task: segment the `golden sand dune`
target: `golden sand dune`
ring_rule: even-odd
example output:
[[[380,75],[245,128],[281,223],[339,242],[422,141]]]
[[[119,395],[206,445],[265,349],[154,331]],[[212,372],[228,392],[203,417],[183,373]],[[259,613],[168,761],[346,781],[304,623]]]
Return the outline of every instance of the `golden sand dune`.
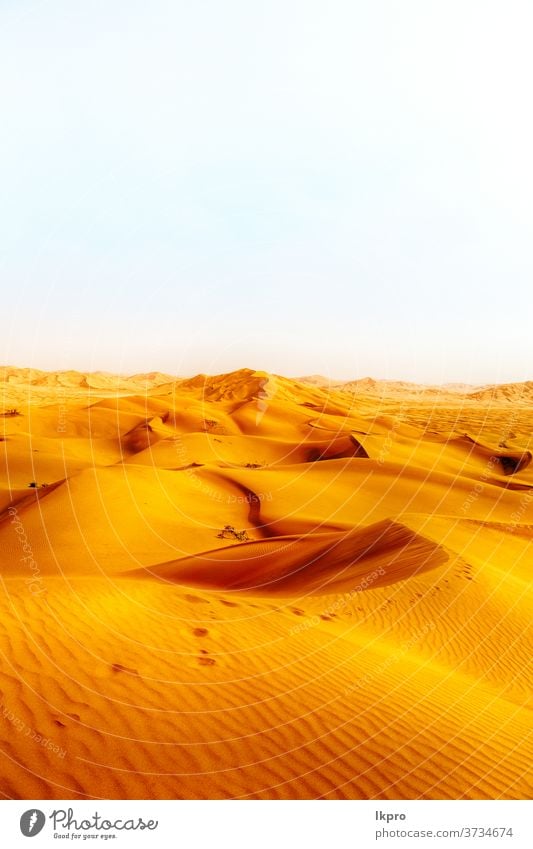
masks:
[[[317,377],[296,381],[246,369],[226,375],[178,380],[157,372],[119,378],[105,374],[48,373],[7,367],[1,371],[0,547],[2,582],[0,627],[1,791],[11,798],[319,798],[523,798],[531,795],[530,578],[533,525],[532,403],[526,386],[415,391],[410,384],[338,386]]]
[[[234,589],[247,590],[251,593],[293,595],[300,593],[325,594],[348,591],[372,573],[374,587],[405,579],[448,560],[444,551],[398,523],[386,521],[348,532],[316,533],[304,538],[300,536],[280,536],[264,541],[250,542],[224,549],[215,549],[200,555],[191,556],[139,572],[139,576],[157,576],[182,584],[221,590]]]
[[[473,392],[471,396],[473,399],[487,401],[507,401],[516,404],[531,404],[533,397],[533,380],[521,383],[511,383],[485,387]]]
[[[474,386],[462,383],[449,383],[442,385],[421,385],[405,381],[376,380],[368,377],[352,381],[340,381],[316,375],[299,378],[299,382],[340,392],[384,398],[401,395],[404,399],[409,397],[418,399],[431,398],[435,400],[458,400],[455,396],[460,395],[463,402],[474,401],[491,401],[530,405],[533,400],[533,381],[483,386]]]

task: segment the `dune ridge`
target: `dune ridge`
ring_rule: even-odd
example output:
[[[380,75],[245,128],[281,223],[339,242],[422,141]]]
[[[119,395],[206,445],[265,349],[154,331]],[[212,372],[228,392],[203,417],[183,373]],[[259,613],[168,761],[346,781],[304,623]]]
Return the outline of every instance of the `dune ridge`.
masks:
[[[159,372],[123,376],[1,368],[0,562],[2,581],[0,628],[1,791],[6,798],[528,798],[531,794],[531,609],[530,570],[533,530],[532,383],[489,387],[425,387],[367,379],[344,384],[316,376],[296,380],[246,368],[224,375],[178,378]]]

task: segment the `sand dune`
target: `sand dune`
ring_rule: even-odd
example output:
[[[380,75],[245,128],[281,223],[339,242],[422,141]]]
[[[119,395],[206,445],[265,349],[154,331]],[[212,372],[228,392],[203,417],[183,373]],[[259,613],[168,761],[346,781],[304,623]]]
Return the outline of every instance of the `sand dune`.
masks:
[[[471,394],[472,399],[486,401],[505,401],[515,404],[519,403],[530,405],[533,398],[533,380],[521,383],[514,383],[483,387]]]
[[[404,398],[433,398],[437,400],[457,400],[457,396],[461,396],[463,401],[510,402],[508,403],[530,405],[533,399],[533,380],[520,383],[499,384],[482,386],[474,386],[462,383],[448,383],[441,385],[421,385],[406,381],[376,380],[368,377],[350,381],[341,381],[324,377],[320,375],[310,375],[297,379],[302,383],[344,393],[373,396],[387,399],[400,395]]]
[[[348,532],[330,533],[317,533],[305,538],[298,536],[277,536],[266,541],[247,543],[227,549],[217,549],[138,572],[139,576],[157,576],[179,583],[221,590],[236,589],[288,596],[300,593],[328,594],[332,592],[348,592],[361,581],[372,575],[372,586],[376,587],[403,580],[446,561],[448,557],[443,550],[399,524],[386,521]]]
[[[367,380],[341,385],[316,376],[295,380],[246,369],[224,375],[180,379],[157,372],[124,377],[103,374],[51,373],[5,366],[1,371],[0,549],[2,581],[0,628],[1,792],[10,798],[523,798],[531,795],[530,574],[533,527],[532,402],[528,383],[501,387],[424,387]]]

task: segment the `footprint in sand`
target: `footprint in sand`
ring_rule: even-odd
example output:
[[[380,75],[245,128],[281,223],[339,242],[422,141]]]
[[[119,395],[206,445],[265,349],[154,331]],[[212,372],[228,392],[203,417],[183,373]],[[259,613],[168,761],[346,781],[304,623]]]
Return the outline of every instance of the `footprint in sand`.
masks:
[[[131,668],[123,665],[119,663],[113,663],[111,667],[114,672],[126,672],[138,676],[139,674],[137,669]]]
[[[216,664],[216,660],[212,658],[204,656],[202,656],[197,659],[200,666],[212,666]]]

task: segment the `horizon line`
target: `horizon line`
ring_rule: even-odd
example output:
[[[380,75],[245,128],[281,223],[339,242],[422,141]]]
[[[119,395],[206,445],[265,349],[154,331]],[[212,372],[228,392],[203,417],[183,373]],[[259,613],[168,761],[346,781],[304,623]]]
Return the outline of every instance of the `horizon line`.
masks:
[[[58,375],[72,373],[83,375],[100,375],[128,380],[146,376],[150,374],[159,374],[176,381],[185,381],[200,377],[213,378],[236,374],[240,372],[248,372],[255,375],[279,377],[295,381],[322,380],[331,385],[346,384],[357,382],[366,382],[396,384],[429,387],[444,387],[462,386],[476,389],[495,386],[525,384],[531,382],[533,378],[522,380],[511,380],[495,382],[471,383],[459,380],[452,380],[440,383],[428,381],[417,381],[409,379],[376,377],[366,374],[360,377],[342,378],[329,377],[321,373],[310,373],[302,375],[294,375],[282,374],[263,369],[254,369],[247,366],[240,368],[216,373],[198,372],[182,375],[173,374],[158,368],[128,373],[102,369],[61,368],[57,369],[41,368],[33,366],[22,366],[10,364],[0,365],[0,371],[8,370],[37,372],[49,375]]]

